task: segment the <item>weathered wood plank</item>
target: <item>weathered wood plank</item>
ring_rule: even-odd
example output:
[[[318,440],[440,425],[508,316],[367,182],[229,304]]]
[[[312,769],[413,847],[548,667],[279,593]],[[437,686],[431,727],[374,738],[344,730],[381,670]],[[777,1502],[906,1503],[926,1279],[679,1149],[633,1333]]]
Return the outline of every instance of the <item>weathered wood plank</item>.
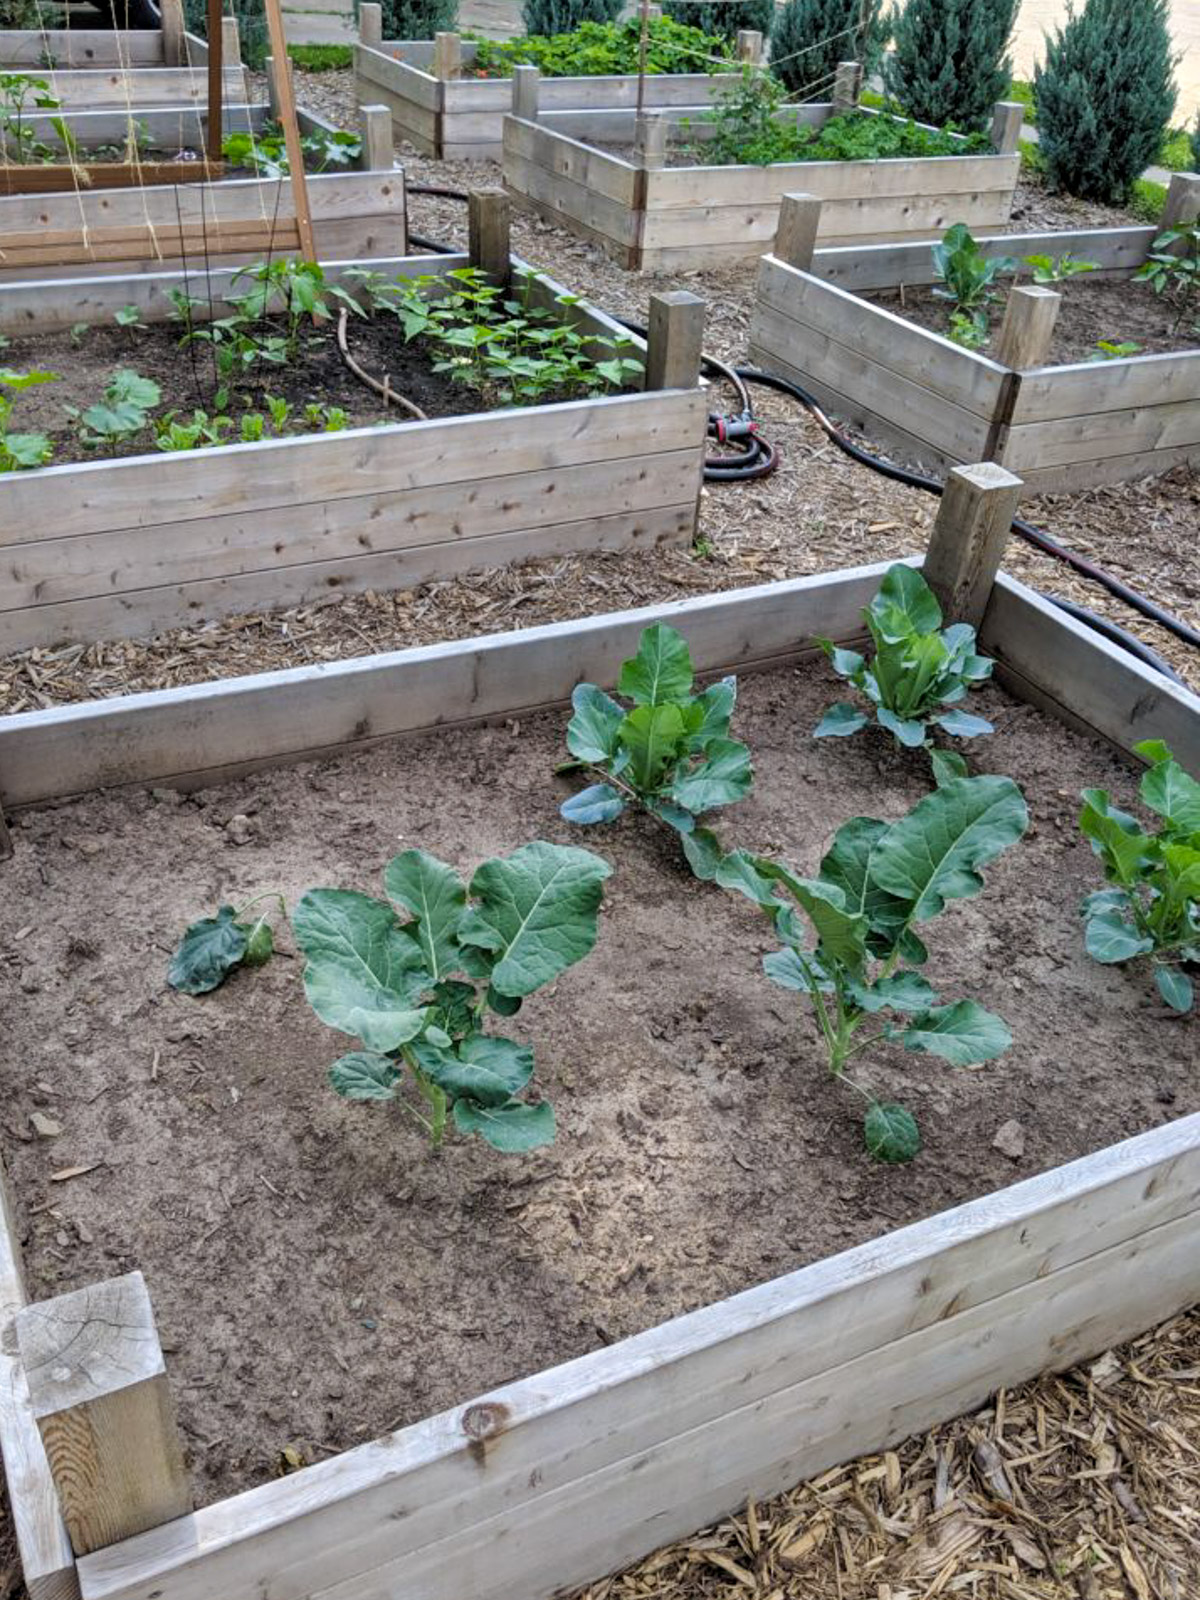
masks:
[[[552,221],[567,221],[568,225],[618,251],[631,251],[637,243],[637,214],[619,201],[611,200],[588,187],[560,174],[553,173],[510,152],[504,160],[505,186],[519,203]]]
[[[56,539],[126,528],[149,528],[230,514],[245,516],[270,509],[397,491],[410,492],[436,485],[475,483],[487,477],[621,459],[631,455],[630,444],[647,454],[688,449],[701,439],[704,396],[699,393],[639,394],[567,402],[538,408],[439,419],[188,452],[41,468],[35,473],[9,474],[0,484],[0,548],[18,547],[29,527],[52,528]]]
[[[15,1537],[29,1600],[79,1600],[74,1560],[42,1440],[32,1413],[27,1378],[11,1337],[0,1341],[0,1442]],[[8,1329],[14,1316],[27,1303],[18,1226],[4,1171],[0,1164],[0,1327]]]
[[[1200,447],[1200,401],[1192,399],[1161,404],[1149,404],[1119,410],[1099,409],[1091,414],[1008,428],[1002,447],[1004,463],[1019,472],[1025,467],[1044,469],[1119,455],[1131,455],[1147,451]]]
[[[166,107],[183,104],[207,102],[207,84],[205,78],[190,68],[142,67],[130,73],[104,67],[90,70],[53,70],[53,92],[65,109],[92,110],[108,107]],[[223,72],[223,91],[228,100],[241,102],[247,99],[245,76],[242,68],[234,67]],[[48,69],[40,68],[17,76],[45,77]]]
[[[969,351],[878,306],[871,305],[835,285],[824,283],[767,255],[760,264],[756,310],[771,308],[805,328],[827,335],[869,359],[886,365],[900,376],[990,421],[1006,371],[988,358]],[[802,366],[804,345],[780,348],[778,354]],[[753,321],[751,337],[756,340]]]
[[[566,137],[552,135],[538,124],[510,117],[504,120],[503,141],[505,154],[519,157],[551,173],[592,189],[599,195],[631,206],[637,191],[638,174],[631,162]]]
[[[1137,356],[1102,363],[1080,363],[1039,369],[1022,375],[1012,417],[1013,426],[1087,417],[1094,414],[1200,400],[1200,351],[1181,348],[1180,352]]]
[[[1177,464],[1195,464],[1200,461],[1200,453],[1195,446],[1178,447],[1112,455],[1043,468],[1024,468],[1021,475],[1031,493],[1068,493],[1087,488],[1124,482],[1144,477],[1161,475]]]
[[[1126,752],[1143,739],[1161,738],[1171,746],[1181,763],[1191,771],[1200,770],[1200,697],[1176,685],[1027,588],[1002,574],[992,595],[980,633],[981,648],[1000,663],[1002,680],[1011,684],[1020,695],[1073,722],[1084,724]]]
[[[547,1373],[506,1387],[486,1399],[186,1518],[169,1528],[85,1559],[82,1569],[88,1600],[205,1600],[213,1593],[240,1600],[269,1591],[275,1600],[323,1595],[381,1600],[403,1583],[433,1600],[471,1594],[482,1600],[534,1599],[601,1573],[717,1514],[980,1403],[993,1388],[1071,1364],[1183,1306],[1200,1288],[1200,1262],[1195,1253],[1198,1118],[1190,1118],[850,1251]]]
[[[382,51],[358,44],[355,48],[354,61],[356,76],[369,84],[385,88],[395,95],[427,111],[440,111],[442,104],[442,85],[430,73],[408,62],[394,59]]]
[[[1131,227],[1006,234],[980,241],[986,256],[1013,255],[1019,259],[1032,254],[1060,255],[1069,252],[1077,258],[1099,262],[1101,277],[1110,273],[1123,275],[1141,264],[1159,230],[1153,227]],[[886,244],[857,244],[819,249],[814,259],[814,274],[847,289],[859,292],[873,289],[928,285],[938,281],[933,270],[930,240]]]
[[[139,67],[164,66],[162,36],[158,29],[123,30],[69,27],[25,30],[9,29],[0,30],[0,64],[7,68],[28,68],[44,75],[47,54],[54,61],[56,69],[78,70],[129,65]]]
[[[56,121],[64,120],[77,147],[85,152],[99,146],[123,144],[129,132],[131,114],[121,108],[101,111],[73,111],[61,117],[57,114],[26,117],[25,124],[39,141],[56,150],[65,148]],[[167,109],[148,108],[136,112],[133,118],[149,139],[142,149],[154,151],[174,151],[203,145],[208,109],[200,104],[187,107]],[[259,128],[265,119],[265,107],[237,103],[223,105],[223,128],[228,132]]]
[[[867,161],[815,161],[780,163],[768,166],[704,166],[669,168],[652,174],[647,181],[647,205],[650,210],[692,209],[698,204],[715,209],[778,200],[780,193],[799,191],[815,194],[827,202],[866,200],[936,198],[949,195],[967,197],[1012,195],[1020,158],[992,156],[946,156],[914,159],[886,158]]]

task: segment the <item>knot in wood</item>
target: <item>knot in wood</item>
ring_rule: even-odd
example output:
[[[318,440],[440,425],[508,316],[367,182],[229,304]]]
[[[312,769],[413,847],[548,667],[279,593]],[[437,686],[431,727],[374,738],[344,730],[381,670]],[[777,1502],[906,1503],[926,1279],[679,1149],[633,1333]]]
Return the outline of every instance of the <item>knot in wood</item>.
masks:
[[[503,1431],[509,1420],[511,1414],[507,1406],[496,1402],[484,1402],[471,1405],[464,1411],[461,1424],[463,1432],[472,1443],[480,1444],[494,1437]]]

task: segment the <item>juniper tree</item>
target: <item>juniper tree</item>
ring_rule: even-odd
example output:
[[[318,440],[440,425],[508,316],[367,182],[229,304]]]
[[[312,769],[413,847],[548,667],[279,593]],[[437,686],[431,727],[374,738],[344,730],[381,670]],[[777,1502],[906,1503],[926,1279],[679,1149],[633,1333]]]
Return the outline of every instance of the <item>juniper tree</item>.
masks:
[[[437,32],[453,30],[457,19],[458,0],[381,0],[383,32],[384,39],[409,40],[432,40]]]
[[[572,32],[583,22],[608,23],[616,20],[622,8],[622,0],[523,0],[522,19],[525,33],[550,36]]]
[[[695,27],[708,34],[733,40],[740,30],[754,30],[763,33],[764,39],[769,35],[775,11],[775,0],[662,0],[663,12],[675,21]]]
[[[908,115],[922,122],[974,131],[986,129],[995,103],[1006,97],[1011,87],[1011,62],[1006,53],[1020,0],[910,0],[893,24],[894,52],[884,63],[885,87]]]
[[[1039,146],[1051,186],[1085,199],[1109,203],[1124,202],[1142,171],[1157,158],[1176,103],[1169,0],[1088,0],[1081,13],[1069,8],[1068,22],[1047,39],[1045,64],[1035,70]]]
[[[841,61],[860,60],[867,75],[876,71],[892,27],[891,13],[884,14],[884,0],[790,0],[776,12],[771,34],[772,71],[792,93],[828,85]]]

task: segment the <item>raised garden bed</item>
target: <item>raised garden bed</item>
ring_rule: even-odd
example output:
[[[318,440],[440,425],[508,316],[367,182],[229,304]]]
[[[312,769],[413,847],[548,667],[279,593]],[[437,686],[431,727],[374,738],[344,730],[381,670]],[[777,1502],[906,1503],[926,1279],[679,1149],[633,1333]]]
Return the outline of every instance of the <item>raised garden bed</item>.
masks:
[[[503,119],[513,108],[514,78],[470,77],[477,45],[454,34],[439,34],[437,41],[383,41],[380,35],[378,5],[360,7],[361,38],[355,48],[356,95],[360,103],[379,102],[389,106],[397,134],[423,154],[441,159],[498,160],[503,154]],[[639,86],[636,74],[586,77],[546,77],[541,84],[541,116],[547,126],[583,138],[631,139]],[[653,74],[645,80],[644,103],[647,108],[669,109],[673,116],[693,117],[709,108],[721,85],[721,77],[705,72]],[[747,60],[761,52],[761,35],[747,33],[742,47]]]
[[[908,291],[936,283],[931,238],[917,243],[811,251],[812,217],[761,260],[750,339],[752,359],[813,392],[834,413],[925,465],[942,466],[986,457],[1004,463],[1037,491],[1068,491],[1164,471],[1174,463],[1200,461],[1200,353],[1181,331],[1174,350],[1096,362],[1051,359],[1057,297],[1047,290],[1022,290],[1009,296],[1010,325],[999,330],[995,356],[966,349],[906,314]],[[988,256],[1070,255],[1097,263],[1100,270],[1067,286],[1085,297],[1093,283],[1105,302],[1092,327],[1091,342],[1127,338],[1111,298],[1143,264],[1162,228],[1198,215],[1200,178],[1175,175],[1160,226],[1003,235],[980,241]],[[1150,290],[1131,286],[1130,296],[1149,297]],[[810,203],[798,199],[796,217]]]
[[[645,390],[488,411],[426,368],[414,371],[421,400],[444,413],[430,419],[274,439],[242,443],[36,468],[0,477],[0,542],[8,557],[0,590],[0,653],[58,641],[143,633],[265,605],[297,604],[338,589],[401,588],[527,556],[689,541],[694,535],[706,425],[705,398],[697,387],[701,303],[685,296],[656,308],[646,357]],[[0,287],[0,328],[15,335],[29,326],[71,327],[83,320],[111,327],[114,312],[132,302],[148,322],[170,315],[172,289],[204,302],[204,278],[177,273]],[[303,402],[350,402],[351,385],[332,396],[314,365],[311,380],[269,365],[254,371],[259,398],[249,410],[266,414],[265,393],[294,398],[292,428],[303,428]],[[327,275],[354,290],[353,268],[385,269],[393,278],[440,277],[471,264],[467,256],[336,263]],[[398,323],[381,334],[350,328],[348,338],[380,379],[388,370],[402,393],[406,358]],[[581,303],[568,313],[581,332],[601,338],[630,337],[601,313]],[[174,398],[183,424],[192,412],[189,356],[176,349]],[[214,314],[230,310],[226,297],[247,287],[228,272],[211,274]],[[398,415],[364,386],[358,411],[340,422]],[[561,287],[533,275],[528,301],[553,309]],[[138,367],[135,333],[117,367]],[[151,370],[167,385],[172,353]],[[192,346],[206,380],[205,347]],[[53,408],[53,383],[38,391]]]
[[[828,244],[922,236],[962,219],[983,234],[1007,225],[1019,170],[1020,107],[1001,104],[996,111],[992,140],[998,153],[885,159],[783,162],[765,166],[666,166],[668,143],[671,138],[694,140],[705,128],[694,120],[684,127],[675,112],[653,112],[643,118],[629,159],[552,126],[540,107],[554,80],[529,81],[521,102],[504,122],[504,182],[515,198],[539,214],[596,243],[623,266],[636,271],[690,268],[755,258],[774,237],[783,195],[799,191],[821,197],[821,239]],[[785,112],[800,125],[819,127],[853,102],[848,98]],[[625,138],[635,137],[631,116]]]
[[[1153,1125],[1194,1104],[1192,1021],[1167,1025],[1144,1015],[1121,1055],[1112,1030],[1131,1027],[1131,976],[1081,965],[1075,896],[1097,876],[1063,785],[1129,782],[1102,743],[1163,737],[1193,769],[1200,758],[1200,703],[1009,580],[990,581],[977,531],[942,514],[929,558],[971,615],[986,604],[980,643],[1002,666],[996,753],[1027,786],[1037,830],[977,912],[962,906],[936,954],[996,996],[1017,1026],[1019,1061],[919,1088],[937,1121],[926,1178],[857,1166],[838,1141],[845,1111],[800,1073],[791,1006],[774,1020],[754,965],[756,924],[685,879],[644,830],[626,825],[598,846],[619,864],[591,983],[570,977],[536,1009],[565,1080],[555,1088],[575,1125],[549,1167],[496,1169],[469,1147],[397,1160],[408,1134],[309,1096],[303,1070],[329,1058],[324,1029],[297,1035],[283,1076],[271,1065],[294,1009],[282,970],[245,975],[208,1003],[163,1005],[155,977],[127,978],[128,956],[62,945],[83,899],[160,963],[189,898],[279,879],[290,891],[326,874],[375,889],[378,864],[413,836],[463,862],[541,830],[563,836],[549,776],[565,719],[533,716],[585,678],[608,685],[649,621],[681,628],[702,672],[774,668],[746,690],[745,713],[760,767],[749,831],[807,865],[828,838],[831,782],[852,809],[900,810],[928,779],[864,741],[817,756],[806,735],[830,685],[785,670],[815,630],[852,642],[884,569],[863,569],[448,646],[0,720],[0,784],[9,803],[30,804],[115,784],[227,785],[193,808],[116,795],[29,819],[8,872],[41,896],[38,864],[55,848],[48,914],[28,933],[31,973],[66,959],[53,991],[23,984],[32,1046],[79,1127],[111,1160],[48,1194],[60,1216],[32,1218],[30,1262],[40,1286],[72,1287],[143,1259],[172,1337],[221,1280],[221,1312],[172,1365],[171,1384],[213,1463],[223,1418],[264,1455],[251,1391],[276,1413],[266,1425],[291,1444],[299,1417],[324,1412],[341,1443],[364,1385],[378,1427],[406,1370],[402,1415],[436,1392],[452,1410],[199,1510],[145,1516],[151,1496],[92,1494],[112,1531],[135,1510],[142,1534],[100,1537],[77,1562],[65,1542],[58,1493],[78,1527],[90,1500],[83,1474],[52,1483],[18,1357],[5,1345],[0,1426],[32,1600],[78,1592],[88,1600],[306,1600],[307,1596],[537,1598],[595,1577],[737,1506],[947,1418],[1042,1369],[1063,1369],[1173,1313],[1199,1296],[1200,1117]],[[979,1145],[1006,1082],[1037,1130],[1036,1166],[1150,1122],[1150,1131],[877,1238],[889,1223],[1004,1182],[1005,1160]],[[140,1426],[130,1388],[125,1445],[162,1444],[164,1376],[134,1280],[90,1291],[137,1326],[144,1391],[159,1420]],[[65,1075],[57,1037],[66,993],[108,995],[70,1047],[87,1080]],[[446,1289],[407,1346],[390,1329],[426,1263]],[[261,821],[254,849],[212,861],[211,823],[255,804]],[[232,1175],[203,1215],[173,1202],[200,1194],[190,1166],[219,1141]],[[511,725],[344,758],[350,746],[486,718]],[[714,1195],[756,1239],[743,1260],[726,1234],[692,1230]],[[6,1312],[23,1302],[15,1212],[8,1213],[1,1277]],[[238,772],[337,751],[336,766],[239,784]],[[253,1287],[246,1274],[239,1237],[272,1239],[275,1267]],[[807,1257],[811,1264],[657,1326],[647,1324]],[[636,1214],[624,1182],[655,1193],[635,1241],[603,1219]],[[93,1238],[74,1266],[48,1252],[79,1217]],[[142,1235],[129,1191],[141,1163],[157,1200]],[[122,1225],[120,1259],[92,1258],[107,1242],[88,1196]],[[175,1014],[194,1023],[204,1073],[186,1072]],[[30,1205],[45,1157],[21,1150],[16,1175]],[[74,889],[60,849],[78,836],[86,888]],[[587,1351],[564,1366],[506,1381],[555,1351]],[[1072,735],[1019,703],[1028,698],[1092,732]],[[264,1171],[265,1215],[254,1217],[247,1166]],[[518,1327],[556,1315],[562,1326],[528,1345]],[[1012,480],[985,471],[966,481],[1010,498]],[[474,1402],[458,1387],[485,1369],[495,1374]],[[171,1053],[129,1075],[161,1034]],[[869,1241],[812,1261],[837,1236]],[[43,1423],[57,1410],[36,1377]],[[288,1353],[319,1329],[319,1351]],[[685,994],[694,967],[703,1011]],[[119,852],[138,862],[135,892]]]

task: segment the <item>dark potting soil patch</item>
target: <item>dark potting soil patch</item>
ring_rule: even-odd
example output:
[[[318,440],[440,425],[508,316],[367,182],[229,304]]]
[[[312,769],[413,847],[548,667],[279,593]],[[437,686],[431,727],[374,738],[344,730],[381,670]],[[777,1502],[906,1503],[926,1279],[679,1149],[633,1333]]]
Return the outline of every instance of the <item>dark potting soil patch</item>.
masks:
[[[139,1267],[150,1284],[199,1495],[207,1501],[271,1476],[287,1446],[314,1460],[929,1214],[1200,1108],[1199,1021],[1167,1014],[1145,972],[1096,966],[1083,949],[1078,903],[1101,879],[1075,824],[1080,787],[1103,784],[1128,805],[1136,780],[1109,751],[989,687],[977,699],[998,732],[970,746],[975,764],[1021,782],[1034,817],[1029,837],[988,869],[986,891],[929,925],[930,977],[945,999],[970,995],[1007,1018],[1016,1042],[1001,1060],[970,1072],[887,1047],[859,1059],[863,1084],[915,1109],[926,1145],[911,1167],[877,1166],[862,1149],[859,1097],[827,1079],[807,1009],[760,972],[770,930],[746,902],[691,879],[671,835],[638,819],[587,831],[561,821],[564,715],[390,743],[362,755],[260,775],[182,799],[167,791],[105,794],[16,818],[14,859],[0,866],[3,1145],[18,1197],[31,1294],[40,1298]],[[418,845],[464,869],[535,837],[590,845],[614,863],[595,953],[527,1003],[509,1031],[537,1046],[536,1082],[558,1111],[558,1143],[523,1159],[455,1138],[435,1158],[398,1110],[341,1101],[325,1084],[326,1067],[350,1045],[308,1010],[289,932],[277,960],[195,1000],[166,988],[167,956],[191,917],[273,887],[290,901],[321,883],[381,893],[381,869],[395,852]],[[814,869],[837,824],[855,814],[900,815],[928,790],[927,766],[876,735],[816,743],[810,731],[840,688],[823,664],[746,678],[733,729],[755,752],[756,792],[721,818],[723,835]],[[1014,1160],[992,1146],[998,1128],[1018,1121],[1025,1152]],[[34,1110],[62,1126],[51,1139],[33,1133]],[[53,1184],[54,1171],[94,1169]]]
[[[1095,279],[1085,275],[1051,286],[1063,296],[1046,365],[1086,362],[1102,340],[1115,344],[1132,341],[1140,347],[1136,354],[1181,352],[1198,347],[1190,318],[1176,329],[1177,312],[1146,284],[1129,279]],[[877,291],[866,297],[924,328],[947,335],[952,304],[935,296],[930,287]],[[992,341],[982,354],[991,355],[1003,321],[1004,305],[1001,299],[991,313]]]
[[[105,327],[15,340],[2,352],[5,366],[23,372],[36,368],[57,374],[56,381],[25,390],[17,396],[11,426],[17,431],[46,433],[54,442],[53,464],[155,453],[154,433],[151,427],[112,448],[98,451],[84,448],[64,409],[70,405],[82,411],[99,402],[115,371],[128,368],[158,384],[163,394],[154,416],[175,410],[186,423],[197,408],[214,415],[215,376],[211,347],[201,342],[181,349],[178,324],[151,324],[144,332]],[[388,405],[346,367],[337,348],[334,322],[302,332],[297,358],[284,364],[259,364],[250,381],[237,384],[235,398],[225,411],[236,423],[227,442],[236,442],[243,412],[266,412],[265,395],[286,399],[293,409],[286,433],[305,433],[303,410],[310,402],[345,410],[351,428],[414,420],[407,411]],[[429,358],[418,343],[406,345],[394,317],[350,320],[346,342],[357,363],[381,382],[386,374],[392,389],[433,417],[469,414],[491,409],[483,396],[433,370]]]

